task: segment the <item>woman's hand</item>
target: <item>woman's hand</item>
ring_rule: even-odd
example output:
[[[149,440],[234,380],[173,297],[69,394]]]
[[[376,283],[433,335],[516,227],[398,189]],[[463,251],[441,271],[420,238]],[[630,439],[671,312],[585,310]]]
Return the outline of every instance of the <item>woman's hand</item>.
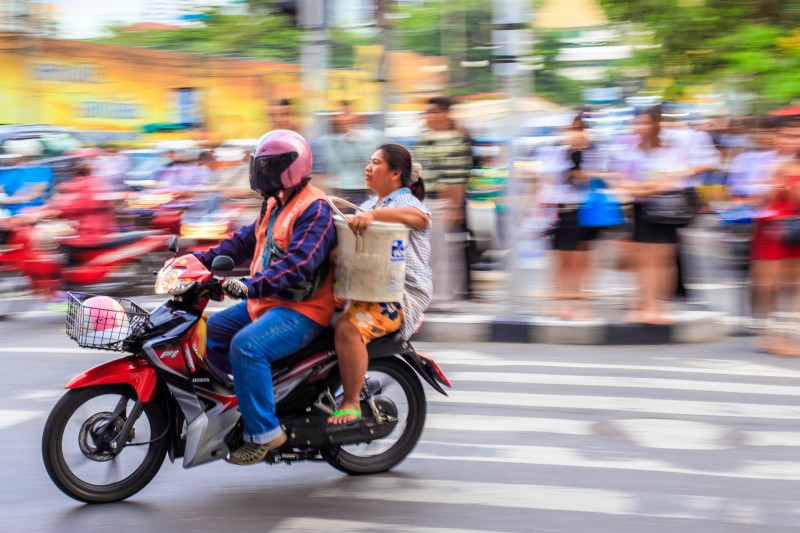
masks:
[[[374,215],[370,212],[363,212],[348,218],[348,225],[355,235],[360,236],[364,233],[374,220]]]

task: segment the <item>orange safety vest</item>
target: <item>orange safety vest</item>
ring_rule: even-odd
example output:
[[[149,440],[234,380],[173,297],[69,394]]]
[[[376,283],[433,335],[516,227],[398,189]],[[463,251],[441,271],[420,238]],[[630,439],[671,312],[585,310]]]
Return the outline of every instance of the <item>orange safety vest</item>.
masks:
[[[289,301],[271,297],[247,300],[249,314],[254,321],[269,309],[279,306],[294,309],[322,326],[330,325],[335,306],[333,291],[333,268],[331,268],[325,279],[314,294],[306,301]],[[319,200],[327,200],[326,193],[307,183],[278,214],[273,224],[273,238],[278,246],[284,250],[288,250],[292,238],[295,220],[312,204]],[[267,231],[271,212],[277,205],[275,198],[270,198],[265,211],[256,228],[257,239],[254,256],[250,268],[250,275],[254,276],[263,270],[261,263],[262,253],[267,240]]]

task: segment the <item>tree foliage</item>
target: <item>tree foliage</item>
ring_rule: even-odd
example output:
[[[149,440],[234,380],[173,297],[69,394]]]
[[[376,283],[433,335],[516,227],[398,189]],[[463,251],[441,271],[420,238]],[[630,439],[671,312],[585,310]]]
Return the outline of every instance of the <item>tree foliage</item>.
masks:
[[[132,31],[123,27],[111,28],[112,36],[98,39],[97,42],[138,47],[145,47],[202,54],[225,55],[288,62],[297,61],[300,53],[301,31],[292,25],[291,18],[287,15],[272,11],[261,16],[226,15],[213,8],[206,13],[207,18],[203,25],[177,29]]]
[[[640,49],[635,59],[638,64],[646,66],[652,75],[673,78],[676,88],[713,83],[735,85],[740,89],[755,93],[766,101],[783,102],[800,95],[797,72],[800,67],[799,43],[795,39],[800,21],[800,4],[795,0],[600,0],[611,20],[623,24],[635,23],[637,29],[643,28],[653,32],[652,48]]]

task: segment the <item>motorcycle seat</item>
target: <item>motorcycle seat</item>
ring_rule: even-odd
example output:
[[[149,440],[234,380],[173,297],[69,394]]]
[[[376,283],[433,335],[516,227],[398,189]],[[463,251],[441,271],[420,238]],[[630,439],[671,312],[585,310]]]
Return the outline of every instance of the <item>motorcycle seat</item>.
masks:
[[[121,233],[117,234],[105,242],[96,244],[86,245],[79,243],[66,243],[62,244],[63,252],[70,254],[85,251],[90,251],[112,249],[131,244],[142,239],[147,236],[152,234],[152,232],[146,231],[130,231],[132,232]]]
[[[288,356],[275,361],[271,364],[273,371],[288,368],[312,356],[320,353],[334,350],[334,328],[328,327],[307,346],[296,352]],[[367,345],[369,355],[380,352],[389,351],[393,353],[399,353],[404,350],[400,336],[397,332],[393,332],[381,337],[375,339]]]

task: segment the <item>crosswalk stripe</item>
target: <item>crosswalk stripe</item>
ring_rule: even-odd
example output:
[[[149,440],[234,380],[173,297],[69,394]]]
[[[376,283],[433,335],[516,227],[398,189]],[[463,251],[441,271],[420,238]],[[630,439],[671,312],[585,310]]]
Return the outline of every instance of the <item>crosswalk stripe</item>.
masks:
[[[460,382],[508,383],[523,384],[628,388],[665,389],[687,391],[722,392],[740,394],[800,396],[800,389],[796,386],[788,386],[745,383],[685,380],[613,376],[601,376],[498,372],[453,372],[446,377],[456,386]]]
[[[596,425],[595,421],[574,420],[559,418],[548,418],[446,414],[428,414],[425,425],[426,434],[435,431],[459,431],[479,434],[511,433],[515,432],[586,436],[597,434],[593,429]],[[800,432],[788,431],[776,431],[748,430],[741,432],[740,440],[742,445],[751,446],[773,446],[800,447]]]
[[[406,533],[412,530],[416,533],[494,533],[488,530],[477,530],[416,526],[381,523],[302,517],[283,519],[274,528],[270,529],[270,533],[329,533],[333,531],[344,531],[350,533]]]
[[[592,411],[601,410],[659,414],[777,419],[800,419],[800,406],[784,405],[679,400],[627,397],[535,394],[473,391],[455,391],[448,392],[449,398],[429,394],[428,401],[432,403],[483,405],[500,405],[508,407],[547,409],[574,409],[582,411]]]
[[[591,428],[594,423],[589,421],[547,418],[497,416],[465,415],[451,414],[428,414],[425,425],[426,430],[441,430],[487,432],[524,432],[547,433],[578,435],[586,435],[591,434]]]
[[[415,459],[485,463],[498,463],[598,469],[639,471],[727,478],[795,481],[800,480],[800,464],[788,461],[750,461],[735,469],[724,471],[677,467],[661,460],[630,457],[628,454],[615,456],[610,459],[608,449],[598,453],[598,458],[591,458],[592,451],[580,448],[486,444],[474,444],[430,441],[422,441],[426,447],[437,446],[447,448],[440,453],[417,451],[411,456]],[[462,455],[458,450],[467,450]]]
[[[0,430],[5,429],[12,426],[32,419],[43,414],[43,412],[27,410],[0,410]]]
[[[646,492],[641,490],[632,491],[524,484],[452,481],[424,479],[376,477],[368,479],[360,479],[358,484],[349,484],[345,487],[320,488],[313,491],[311,497],[352,501],[358,499],[427,504],[445,504],[471,506],[490,506],[506,508],[527,509],[612,515],[707,520],[717,523],[735,523],[760,524],[764,519],[776,524],[795,523],[800,516],[794,501],[778,501],[760,502],[719,497]]]
[[[703,374],[729,376],[800,378],[800,371],[767,365],[755,364],[744,364],[734,361],[721,361],[718,367],[685,366],[675,367],[648,365],[639,365],[557,362],[508,359],[472,358],[468,357],[439,357],[435,352],[425,352],[430,356],[442,367],[447,375],[447,365],[453,365],[487,367],[506,367],[511,366],[541,368],[577,369],[582,371],[593,370],[638,371],[676,373]],[[725,362],[737,366],[724,367]],[[690,363],[697,364],[696,360]]]

